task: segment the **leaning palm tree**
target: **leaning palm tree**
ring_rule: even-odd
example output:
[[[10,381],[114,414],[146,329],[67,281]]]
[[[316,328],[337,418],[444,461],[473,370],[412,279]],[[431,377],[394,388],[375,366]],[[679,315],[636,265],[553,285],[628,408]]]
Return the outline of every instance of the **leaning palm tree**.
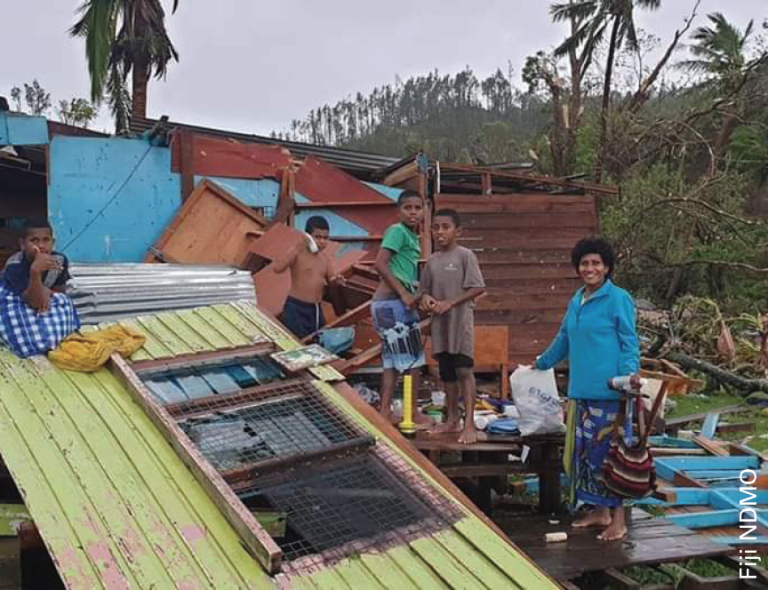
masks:
[[[753,31],[753,23],[751,19],[743,32],[727,20],[723,13],[711,13],[707,17],[713,26],[709,27],[698,27],[691,36],[695,43],[690,48],[690,52],[695,58],[681,62],[681,66],[693,72],[705,75],[710,83],[722,90],[727,91],[731,90],[740,78],[743,71],[747,64],[746,49],[748,41]]]
[[[178,54],[169,37],[165,27],[165,13],[160,0],[85,0],[78,10],[80,18],[70,31],[70,35],[84,38],[91,85],[91,98],[98,103],[107,95],[115,119],[118,132],[126,130],[128,122],[128,112],[132,118],[144,118],[146,114],[148,80],[153,74],[159,79],[166,75],[168,63],[172,60],[178,61]],[[132,92],[129,97],[126,87],[128,75],[131,75]],[[178,0],[173,0],[173,13],[178,8]]]
[[[695,42],[690,48],[693,59],[683,61],[679,65],[688,70],[705,76],[704,85],[716,93],[726,96],[736,93],[745,79],[745,72],[755,64],[748,59],[746,52],[748,42],[753,30],[753,23],[751,19],[743,32],[727,20],[722,13],[712,13],[707,16],[712,26],[701,26],[693,32],[692,38]],[[723,108],[724,117],[713,147],[716,154],[721,154],[728,144],[739,123],[738,110],[745,105],[733,101]],[[765,59],[764,55],[757,60]]]
[[[558,55],[566,55],[575,48],[583,47],[590,57],[596,48],[604,39],[606,31],[610,28],[610,32],[603,88],[599,148],[594,174],[594,180],[599,183],[602,179],[603,159],[607,133],[607,123],[614,62],[617,50],[623,46],[635,52],[638,48],[638,41],[634,18],[634,7],[652,10],[660,8],[661,0],[571,0],[567,3],[551,4],[550,11],[554,22],[570,21],[576,18],[581,25],[554,51]]]

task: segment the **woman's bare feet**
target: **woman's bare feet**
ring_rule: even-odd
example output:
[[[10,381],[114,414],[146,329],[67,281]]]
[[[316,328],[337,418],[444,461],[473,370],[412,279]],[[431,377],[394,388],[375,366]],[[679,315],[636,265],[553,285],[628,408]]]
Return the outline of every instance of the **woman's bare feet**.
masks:
[[[611,523],[602,533],[597,536],[598,539],[604,541],[615,541],[620,540],[626,537],[628,533],[625,521],[625,514],[623,506],[613,509]]]
[[[585,528],[599,526],[604,526],[608,527],[612,522],[611,514],[608,508],[598,508],[593,510],[583,517],[572,524],[573,528]]]

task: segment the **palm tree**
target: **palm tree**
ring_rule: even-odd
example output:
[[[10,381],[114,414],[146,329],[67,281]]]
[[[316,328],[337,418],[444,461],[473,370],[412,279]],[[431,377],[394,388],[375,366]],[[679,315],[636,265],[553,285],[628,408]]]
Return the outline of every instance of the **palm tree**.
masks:
[[[747,64],[745,53],[746,45],[752,33],[754,24],[751,19],[743,33],[728,21],[723,14],[718,12],[707,16],[713,27],[698,27],[691,36],[697,44],[690,46],[691,53],[696,59],[681,61],[681,66],[693,72],[703,74],[720,89],[727,92],[734,88]]]
[[[572,21],[580,22],[578,27],[554,52],[561,56],[567,55],[576,48],[582,47],[590,59],[595,49],[605,37],[606,30],[610,27],[610,35],[608,43],[608,52],[604,80],[601,113],[599,151],[595,166],[594,177],[595,182],[601,183],[605,145],[607,134],[607,122],[614,62],[616,51],[623,46],[635,52],[638,48],[638,42],[634,19],[634,7],[652,10],[660,8],[661,0],[571,0],[567,3],[550,5],[550,12],[554,22]]]
[[[691,35],[695,42],[689,49],[695,59],[685,60],[679,65],[693,72],[702,74],[707,77],[705,84],[713,90],[726,96],[736,93],[745,79],[745,71],[754,64],[748,61],[745,51],[753,29],[753,23],[751,19],[743,33],[727,20],[722,13],[712,13],[707,16],[713,27],[700,27]],[[726,105],[724,109],[725,113],[719,132],[715,140],[714,150],[719,156],[728,144],[739,123],[739,106],[734,100],[731,105]]]
[[[70,35],[84,38],[91,85],[91,99],[98,104],[107,95],[115,119],[118,132],[127,130],[129,111],[133,118],[145,118],[146,114],[148,80],[153,73],[158,80],[166,75],[168,63],[172,60],[178,61],[178,54],[165,29],[165,14],[160,0],[85,0],[78,10],[80,17],[70,31]],[[130,73],[132,82],[132,92],[129,100],[126,86],[127,78]],[[178,0],[173,0],[173,13],[178,8]]]

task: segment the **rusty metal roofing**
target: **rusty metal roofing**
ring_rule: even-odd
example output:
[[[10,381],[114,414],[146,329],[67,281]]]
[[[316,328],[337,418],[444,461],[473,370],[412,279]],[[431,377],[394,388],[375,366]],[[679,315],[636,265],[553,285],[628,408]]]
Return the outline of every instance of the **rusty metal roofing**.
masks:
[[[293,141],[280,140],[270,137],[216,129],[176,122],[169,122],[165,125],[171,129],[176,128],[204,135],[229,138],[246,143],[255,143],[282,146],[290,150],[293,155],[304,157],[312,155],[322,159],[326,162],[358,176],[368,177],[377,170],[388,167],[398,162],[399,158],[384,155]],[[131,121],[131,131],[139,133],[151,130],[159,121],[152,119],[136,119]]]
[[[145,414],[106,369],[91,375],[62,372],[43,358],[22,361],[0,351],[0,448],[68,588],[262,588],[276,583],[294,588],[511,588],[543,590],[558,586],[514,547],[451,495],[412,458],[401,439],[388,438],[327,382],[342,378],[331,368],[315,369],[315,384],[333,405],[415,469],[426,485],[457,503],[462,516],[443,531],[375,552],[368,552],[310,571],[268,577],[240,545],[234,532]],[[147,360],[244,346],[266,338],[284,350],[301,346],[280,326],[251,304],[238,302],[131,319],[121,322],[147,335],[147,344],[132,360]]]

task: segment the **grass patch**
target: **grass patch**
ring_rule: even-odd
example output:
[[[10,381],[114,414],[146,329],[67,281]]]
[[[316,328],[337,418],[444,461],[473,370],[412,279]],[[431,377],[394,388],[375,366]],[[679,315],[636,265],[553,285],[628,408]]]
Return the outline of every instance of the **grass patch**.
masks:
[[[753,406],[745,406],[745,411],[737,414],[729,414],[721,417],[721,421],[734,423],[741,422],[755,422],[755,433],[745,432],[722,433],[716,436],[716,440],[740,442],[747,436],[754,437],[746,444],[757,451],[762,452],[768,450],[768,414],[763,414],[763,407]],[[736,405],[744,403],[744,398],[730,394],[719,393],[711,396],[702,397],[695,395],[673,397],[676,404],[675,408],[667,413],[666,418],[673,418],[692,414],[713,412],[719,408]],[[702,421],[698,421],[693,428],[700,429]]]

